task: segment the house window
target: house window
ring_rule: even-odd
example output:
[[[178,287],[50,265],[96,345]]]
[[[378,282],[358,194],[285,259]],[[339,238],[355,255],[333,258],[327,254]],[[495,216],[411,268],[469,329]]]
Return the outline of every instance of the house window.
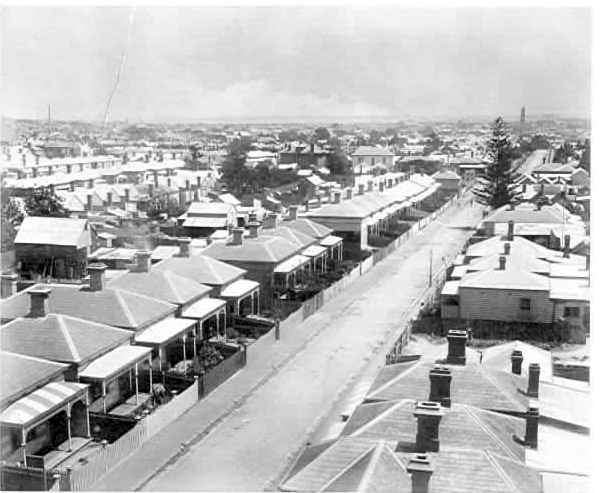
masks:
[[[520,298],[520,309],[526,311],[530,311],[531,309],[531,302],[530,298]]]
[[[580,317],[580,311],[579,307],[564,307],[563,317],[568,318],[576,318]]]

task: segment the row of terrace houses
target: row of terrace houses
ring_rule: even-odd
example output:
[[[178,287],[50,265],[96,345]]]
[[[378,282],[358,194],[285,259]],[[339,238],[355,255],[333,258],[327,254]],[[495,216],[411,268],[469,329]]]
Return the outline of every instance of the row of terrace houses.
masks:
[[[468,246],[464,254],[459,256],[451,273],[441,292],[441,312],[443,321],[450,325],[469,323],[492,324],[496,322],[535,325],[550,333],[554,325],[560,322],[566,322],[570,330],[569,338],[583,343],[589,330],[590,308],[590,257],[570,253],[570,239],[567,235],[563,252],[552,250],[514,234],[514,224],[509,221],[506,235],[498,235]]]
[[[466,330],[449,331],[447,355],[409,356],[406,361],[385,366],[375,378],[362,403],[349,413],[342,422],[339,437],[322,442],[306,444],[278,487],[282,491],[396,491],[415,493],[490,491],[541,492],[586,491],[592,464],[587,458],[589,425],[588,407],[590,403],[589,393],[550,376],[550,357],[521,344],[510,344],[486,350],[483,358],[465,344],[468,338]]]

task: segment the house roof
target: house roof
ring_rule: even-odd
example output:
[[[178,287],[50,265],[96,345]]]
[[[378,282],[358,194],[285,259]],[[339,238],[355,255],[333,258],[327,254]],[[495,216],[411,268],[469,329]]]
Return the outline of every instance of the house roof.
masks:
[[[14,244],[33,244],[46,245],[69,246],[79,248],[83,248],[90,245],[90,231],[87,219],[62,218],[48,217],[26,216],[23,221],[15,238]]]
[[[284,222],[284,226],[299,231],[304,234],[320,240],[326,237],[332,233],[332,229],[318,223],[307,218],[298,218],[294,220],[289,220]]]
[[[385,148],[373,146],[360,146],[353,152],[352,156],[394,156],[394,153],[389,150]]]
[[[509,209],[509,205],[504,206],[495,210],[484,219],[483,222],[494,222],[496,223],[503,222],[507,223],[510,219],[517,223],[545,223],[560,224],[565,222],[571,215],[567,210],[563,211],[554,205],[543,205],[539,211],[535,204],[523,203],[514,207],[514,210]]]
[[[244,276],[247,271],[205,255],[203,251],[203,255],[196,255],[188,257],[184,257],[174,256],[164,260],[152,266],[152,270],[171,271],[180,276],[188,278],[205,285],[214,286],[224,286]]]
[[[131,337],[130,331],[115,328],[107,325],[64,315],[50,314],[44,317],[36,318],[18,318],[0,327],[0,339],[2,348],[12,352],[69,364],[86,362],[128,341]]]
[[[189,216],[184,219],[182,226],[192,228],[224,228],[227,224],[227,217],[191,217]]]
[[[460,282],[459,289],[466,288],[505,289],[544,291],[549,290],[549,278],[529,272],[523,269],[515,267],[507,266],[503,271],[497,268],[489,269],[483,271],[466,274]]]
[[[2,350],[0,353],[0,388],[2,391],[0,398],[0,408],[14,401],[53,380],[58,379],[62,379],[62,375],[69,369],[68,365],[39,358],[24,355]]]
[[[301,247],[282,236],[262,233],[256,238],[244,238],[242,245],[227,244],[219,242],[213,242],[203,251],[203,255],[209,256],[225,262],[272,263],[278,263],[290,257],[299,251]]]
[[[550,278],[550,299],[554,300],[577,301],[590,301],[590,285],[588,279],[555,278]]]
[[[152,349],[147,347],[133,345],[119,346],[108,353],[97,359],[80,372],[80,378],[84,379],[101,380],[106,380],[117,374],[122,370],[130,367],[148,357],[151,353]]]
[[[262,235],[266,235],[279,236],[289,241],[297,246],[298,248],[303,249],[315,243],[316,238],[311,235],[306,234],[299,229],[289,227],[286,223],[283,225],[279,225],[274,228],[263,228],[260,233]]]
[[[189,207],[186,213],[188,217],[191,216],[202,216],[207,215],[211,216],[216,215],[226,215],[231,212],[235,212],[235,206],[230,203],[220,202],[192,202]]]
[[[532,273],[543,274],[549,274],[550,270],[552,264],[533,256],[527,255],[511,254],[511,251],[508,255],[504,255],[506,259],[506,265],[507,269],[512,269],[521,270]],[[473,260],[470,263],[459,267],[464,267],[466,272],[474,272],[498,268],[499,264],[499,255],[492,255],[485,257],[480,257]]]
[[[239,298],[248,294],[254,290],[260,287],[259,283],[255,281],[244,279],[240,279],[228,285],[228,286],[221,290],[221,297],[226,298]]]
[[[45,284],[34,286],[0,302],[0,309],[4,321],[26,316],[30,310],[30,301],[28,293],[31,289],[43,287],[52,289],[48,299],[49,312],[71,316],[122,328],[137,330],[165,317],[176,311],[177,307],[172,304],[150,297],[124,290],[108,287],[98,291],[91,291],[88,286],[53,284]]]
[[[108,287],[121,289],[148,296],[170,303],[181,305],[189,303],[206,295],[211,291],[210,287],[197,282],[187,277],[181,276],[169,270],[155,269],[146,272],[128,272],[120,276],[113,279],[108,283]]]
[[[461,180],[461,178],[458,174],[453,171],[449,170],[440,170],[431,177],[437,180],[441,179],[446,180],[452,179],[453,180]]]

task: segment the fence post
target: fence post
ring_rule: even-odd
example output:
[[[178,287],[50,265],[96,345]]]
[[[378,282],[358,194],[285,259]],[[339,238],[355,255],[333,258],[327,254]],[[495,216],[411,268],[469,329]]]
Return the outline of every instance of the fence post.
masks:
[[[246,343],[242,343],[242,349],[243,353],[242,360],[242,365],[245,366],[246,366],[247,360],[247,349],[248,347]]]
[[[205,382],[204,378],[205,374],[204,368],[200,370],[200,375],[196,375],[194,376],[195,382],[197,386],[198,392],[198,398],[201,399],[204,395],[205,386]]]

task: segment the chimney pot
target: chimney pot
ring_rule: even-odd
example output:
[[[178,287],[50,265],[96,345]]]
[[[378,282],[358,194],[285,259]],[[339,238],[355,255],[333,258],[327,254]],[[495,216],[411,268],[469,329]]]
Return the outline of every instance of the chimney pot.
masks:
[[[526,425],[525,444],[530,447],[536,449],[538,444],[538,435],[539,411],[538,404],[535,402],[530,402],[528,410],[526,414]]]
[[[370,180],[368,182],[368,192],[372,192],[373,190],[373,182],[374,181]]]
[[[523,359],[522,351],[518,350],[514,350],[511,355],[511,359],[512,371],[513,374],[520,375],[521,373],[522,364],[524,357]]]
[[[192,241],[191,238],[181,238],[178,240],[179,250],[179,256],[182,257],[189,257],[190,255],[190,251],[189,249],[191,241]]]
[[[513,241],[514,239],[514,222],[515,221],[511,220],[509,221],[508,222],[508,230],[507,237],[508,241]]]
[[[15,273],[6,273],[1,275],[0,282],[0,294],[1,298],[6,298],[11,296],[17,293],[17,287],[18,275]]]
[[[527,395],[534,398],[538,398],[539,392],[540,369],[540,365],[537,363],[532,363],[529,365],[528,386]]]
[[[289,208],[289,220],[295,220],[297,219],[298,207],[297,205],[290,205]]]
[[[341,196],[341,192],[339,191],[335,191],[334,194],[334,203],[336,204],[340,203]]]
[[[352,193],[352,188],[348,187],[350,188],[347,188],[346,193],[346,198],[348,199],[352,199],[353,194]]]
[[[363,184],[359,184],[358,187],[358,195],[363,195],[365,190],[365,185]]]
[[[437,452],[439,449],[439,425],[443,414],[440,403],[428,401],[418,401],[414,411],[414,415],[417,419],[416,449],[420,452]]]
[[[107,192],[107,205],[110,206],[112,205],[112,192]]]
[[[151,259],[151,252],[146,250],[141,250],[137,252],[136,251],[137,272],[147,273],[150,271]]]
[[[411,475],[412,485],[411,493],[428,493],[429,489],[429,482],[433,471],[427,454],[414,454],[407,467],[407,472]]]
[[[465,357],[465,350],[468,337],[466,330],[448,330],[447,334],[448,348],[446,363],[465,365],[466,358]]]
[[[90,282],[89,287],[91,291],[102,291],[104,288],[104,284],[105,280],[104,278],[107,267],[104,263],[94,263],[89,265],[87,269],[90,277]]]
[[[257,222],[251,222],[248,224],[249,232],[249,237],[252,238],[257,238],[258,236],[259,223]]]
[[[504,255],[500,255],[502,256],[499,256],[499,270],[505,270],[506,266],[506,258]]]
[[[45,317],[49,311],[48,306],[48,299],[51,292],[51,288],[39,286],[32,289],[28,291],[30,298],[30,311],[28,316],[34,318]]]
[[[451,406],[450,389],[452,377],[451,372],[449,368],[437,365],[429,371],[430,389],[429,401],[438,402],[443,406],[448,408]]]
[[[264,229],[273,229],[277,227],[277,214],[272,212],[271,212],[269,213],[268,213],[264,220],[263,225]]]
[[[233,228],[232,233],[233,235],[231,243],[233,245],[241,245],[243,241],[244,228]]]
[[[569,258],[570,256],[570,244],[571,240],[570,235],[565,235],[564,238],[564,248],[563,257],[565,258]]]
[[[380,192],[384,192],[385,187],[385,183],[382,181],[380,181],[379,184],[379,190]]]

